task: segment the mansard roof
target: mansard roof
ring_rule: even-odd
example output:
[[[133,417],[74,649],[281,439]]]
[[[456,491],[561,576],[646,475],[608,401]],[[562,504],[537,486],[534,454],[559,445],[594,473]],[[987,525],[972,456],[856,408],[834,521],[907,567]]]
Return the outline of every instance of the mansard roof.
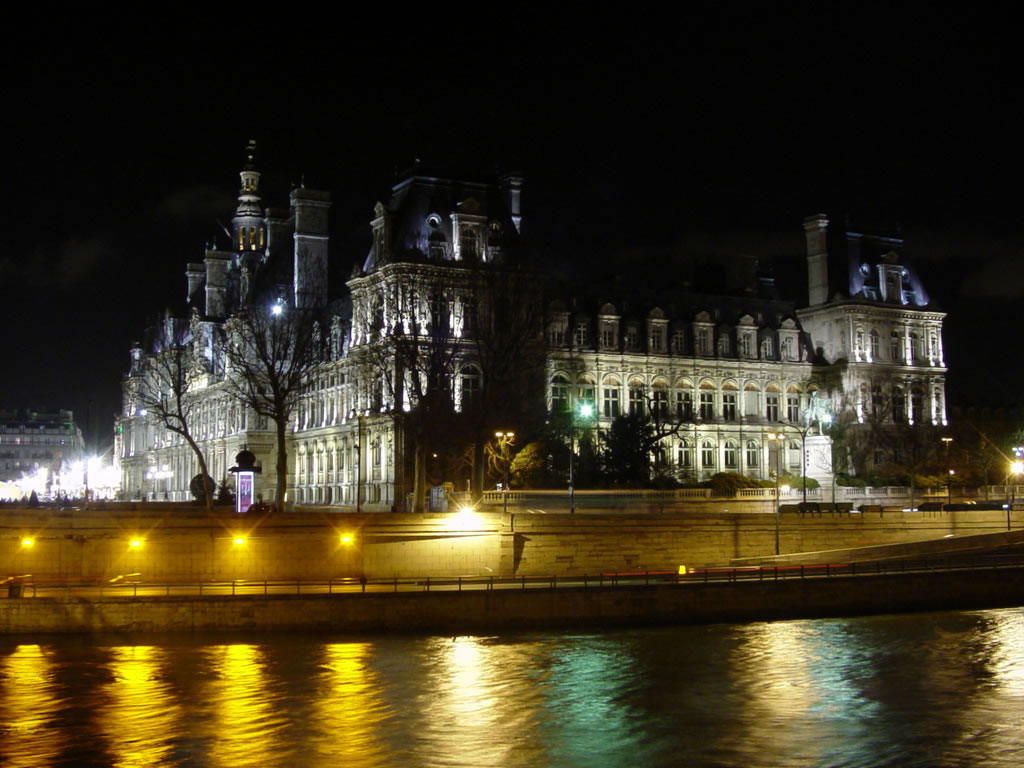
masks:
[[[850,226],[830,232],[828,240],[829,252],[829,299],[836,295],[874,302],[883,303],[881,298],[879,266],[885,264],[901,266],[904,290],[905,305],[915,307],[925,307],[933,304],[910,257],[904,239],[896,233],[878,234],[859,231]]]
[[[517,259],[521,256],[518,224],[510,203],[507,177],[482,181],[474,180],[460,180],[424,173],[422,168],[416,168],[413,173],[394,186],[388,204],[378,204],[377,213],[389,218],[388,252],[384,258],[377,252],[377,243],[371,247],[363,266],[363,272],[370,272],[383,264],[385,258],[395,261],[435,260],[439,251],[444,253],[443,260],[452,260],[452,250],[455,240],[453,215],[466,217],[486,225],[487,244],[500,246],[503,259]],[[444,247],[431,248],[435,244]]]

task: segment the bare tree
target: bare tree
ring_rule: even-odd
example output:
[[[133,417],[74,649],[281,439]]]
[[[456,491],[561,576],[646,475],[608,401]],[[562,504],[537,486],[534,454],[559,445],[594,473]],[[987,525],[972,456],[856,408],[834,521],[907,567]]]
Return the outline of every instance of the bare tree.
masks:
[[[280,301],[269,307],[253,304],[239,311],[226,324],[226,387],[229,394],[259,415],[275,423],[277,452],[276,471],[277,484],[275,506],[278,511],[283,511],[287,488],[287,444],[288,426],[311,373],[323,358],[321,333],[313,311],[289,306]]]
[[[495,430],[529,432],[543,420],[543,373],[546,358],[543,339],[544,321],[544,298],[542,277],[536,272],[492,265],[480,265],[470,273],[463,287],[465,299],[462,303],[464,334],[470,339],[469,364],[475,366],[480,376],[480,387],[473,399],[463,403],[464,412],[470,417],[474,449],[474,494],[477,498],[483,492],[486,446]],[[539,408],[535,413],[530,412],[531,405]]]
[[[154,331],[150,353],[144,358],[142,371],[136,384],[136,395],[150,417],[167,430],[180,436],[189,446],[196,457],[205,492],[204,497],[207,512],[212,511],[213,492],[205,456],[193,435],[194,423],[203,399],[200,384],[210,373],[211,361],[196,353],[192,329],[187,319],[175,317],[168,311],[160,320]]]

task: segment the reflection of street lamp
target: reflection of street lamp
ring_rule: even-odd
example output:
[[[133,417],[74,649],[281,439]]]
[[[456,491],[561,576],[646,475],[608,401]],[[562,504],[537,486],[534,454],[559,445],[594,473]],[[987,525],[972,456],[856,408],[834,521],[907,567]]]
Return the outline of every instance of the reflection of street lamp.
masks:
[[[515,434],[513,431],[496,431],[495,435],[499,440],[500,454],[504,465],[503,492],[503,513],[507,515],[507,501],[509,480],[510,458],[508,455],[510,445],[514,442]]]
[[[570,514],[575,514],[574,497],[574,444],[575,422],[575,414],[570,413],[569,438],[570,436],[569,455],[569,487],[568,485]],[[589,419],[593,414],[593,405],[588,402],[584,402],[579,405],[579,416]]]

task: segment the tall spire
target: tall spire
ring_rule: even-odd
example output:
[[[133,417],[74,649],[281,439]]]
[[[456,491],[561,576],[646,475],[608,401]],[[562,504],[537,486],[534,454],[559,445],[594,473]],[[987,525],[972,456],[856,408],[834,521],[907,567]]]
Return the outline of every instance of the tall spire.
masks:
[[[262,252],[265,247],[265,229],[264,214],[258,192],[260,174],[255,168],[254,158],[256,147],[255,140],[250,139],[246,147],[246,160],[240,173],[241,183],[235,215],[232,221],[233,248],[237,252]]]

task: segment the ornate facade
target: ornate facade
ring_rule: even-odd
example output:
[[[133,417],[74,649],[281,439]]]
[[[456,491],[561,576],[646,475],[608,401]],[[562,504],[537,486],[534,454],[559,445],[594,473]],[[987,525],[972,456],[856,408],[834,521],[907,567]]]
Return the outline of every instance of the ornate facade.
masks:
[[[347,283],[348,296],[332,302],[327,294],[327,193],[301,188],[292,190],[289,209],[263,209],[251,153],[244,169],[229,250],[208,249],[203,263],[187,265],[188,342],[203,362],[204,374],[195,386],[203,397],[192,428],[216,481],[225,480],[235,453],[248,446],[264,468],[259,491],[271,498],[276,447],[272,425],[230,398],[223,350],[233,312],[260,302],[316,309],[324,353],[309,378],[289,425],[289,500],[299,504],[339,505],[380,510],[404,508],[413,480],[408,417],[432,381],[460,412],[472,401],[487,374],[480,356],[481,288],[520,267],[521,178],[513,174],[486,183],[451,180],[416,170],[373,209],[371,251]],[[714,296],[667,287],[649,304],[615,299],[612,286],[602,300],[569,295],[550,301],[536,340],[546,346],[544,384],[520,394],[554,411],[590,404],[593,410],[585,425],[600,435],[617,415],[644,410],[680,425],[664,440],[659,459],[697,480],[723,470],[764,478],[802,470],[812,426],[818,431],[829,409],[853,408],[862,420],[870,398],[888,398],[893,421],[945,424],[942,313],[932,307],[913,269],[904,262],[902,241],[850,233],[829,237],[827,219],[818,215],[805,221],[809,291],[807,304],[779,299],[771,285],[736,296]],[[116,428],[115,450],[125,495],[183,500],[198,469],[190,446],[154,421],[139,396],[146,357],[158,353],[151,340],[132,349],[132,366],[124,381],[124,406]],[[422,356],[443,336],[446,361],[411,360],[403,343]]]

